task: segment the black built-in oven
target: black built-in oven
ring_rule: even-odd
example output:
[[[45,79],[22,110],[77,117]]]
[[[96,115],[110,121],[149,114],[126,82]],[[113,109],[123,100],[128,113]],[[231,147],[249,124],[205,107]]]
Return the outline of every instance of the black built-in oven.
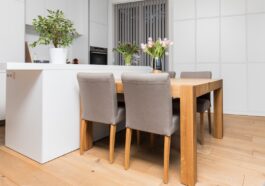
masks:
[[[103,65],[107,65],[107,48],[94,47],[90,47],[90,64]]]

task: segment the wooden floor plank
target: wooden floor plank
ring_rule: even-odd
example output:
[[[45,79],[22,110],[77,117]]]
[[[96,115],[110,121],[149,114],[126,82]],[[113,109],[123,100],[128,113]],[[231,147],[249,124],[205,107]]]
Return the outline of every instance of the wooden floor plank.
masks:
[[[105,139],[96,143],[94,147],[80,156],[79,151],[76,151],[42,165],[30,159],[3,146],[4,142],[4,127],[0,127],[0,186],[29,185],[39,186],[46,185],[94,185],[113,185],[117,186],[122,185],[130,186],[137,185],[148,185],[156,186],[165,185],[162,183],[163,171],[163,138],[158,137],[155,147],[151,148],[149,142],[149,135],[141,134],[141,145],[137,145],[135,141],[132,143],[130,169],[127,171],[124,170],[124,133],[118,133],[115,148],[115,159],[113,164],[109,164],[108,157],[108,148],[109,140]],[[207,120],[205,122],[205,145],[197,145],[198,165],[198,186],[216,185],[227,186],[263,186],[265,182],[265,117],[254,117],[225,115],[224,120],[224,138],[221,140],[215,139],[208,133]],[[179,168],[179,151],[177,146],[172,145],[169,173],[169,182],[168,186],[174,185],[180,185]],[[172,143],[176,142],[178,135],[175,135]]]

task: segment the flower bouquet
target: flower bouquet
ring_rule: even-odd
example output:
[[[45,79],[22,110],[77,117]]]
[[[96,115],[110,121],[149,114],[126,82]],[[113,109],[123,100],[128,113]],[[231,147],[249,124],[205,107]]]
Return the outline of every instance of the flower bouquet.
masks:
[[[174,43],[166,38],[165,37],[162,41],[160,37],[157,41],[153,41],[151,37],[149,39],[148,37],[148,42],[146,44],[144,43],[141,44],[141,47],[144,53],[146,53],[152,58],[153,62],[153,66],[154,70],[162,70],[161,60],[166,53],[167,56],[167,50],[169,47],[170,46]]]

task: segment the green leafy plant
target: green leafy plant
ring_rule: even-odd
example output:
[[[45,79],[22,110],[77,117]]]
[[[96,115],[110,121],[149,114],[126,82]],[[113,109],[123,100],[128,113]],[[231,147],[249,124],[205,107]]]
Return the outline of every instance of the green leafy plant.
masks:
[[[36,47],[38,45],[46,45],[53,44],[55,48],[68,47],[73,41],[77,33],[72,22],[69,20],[65,18],[64,13],[60,10],[52,11],[54,10],[47,10],[48,12],[48,16],[46,17],[42,16],[38,16],[36,19],[33,19],[33,26],[37,33],[39,33],[39,39],[31,44],[32,47]]]
[[[121,54],[123,57],[126,65],[130,65],[134,54],[137,54],[139,52],[139,48],[138,45],[129,43],[119,43],[117,48],[114,48],[113,51],[115,51]]]

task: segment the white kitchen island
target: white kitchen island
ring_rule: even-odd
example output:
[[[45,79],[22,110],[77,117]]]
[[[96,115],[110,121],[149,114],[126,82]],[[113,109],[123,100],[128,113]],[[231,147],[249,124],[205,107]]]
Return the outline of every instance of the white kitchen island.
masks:
[[[80,111],[79,88],[77,80],[77,72],[112,72],[118,80],[123,72],[135,72],[144,73],[153,71],[150,67],[122,66],[73,65],[36,64],[22,63],[7,63],[5,64],[0,64],[0,70],[6,70],[7,75],[6,82],[6,122],[5,145],[10,148],[40,163],[44,163],[58,157],[75,150],[79,148],[79,133]],[[95,125],[94,132],[94,140],[97,140],[108,135],[108,128],[103,125]]]

